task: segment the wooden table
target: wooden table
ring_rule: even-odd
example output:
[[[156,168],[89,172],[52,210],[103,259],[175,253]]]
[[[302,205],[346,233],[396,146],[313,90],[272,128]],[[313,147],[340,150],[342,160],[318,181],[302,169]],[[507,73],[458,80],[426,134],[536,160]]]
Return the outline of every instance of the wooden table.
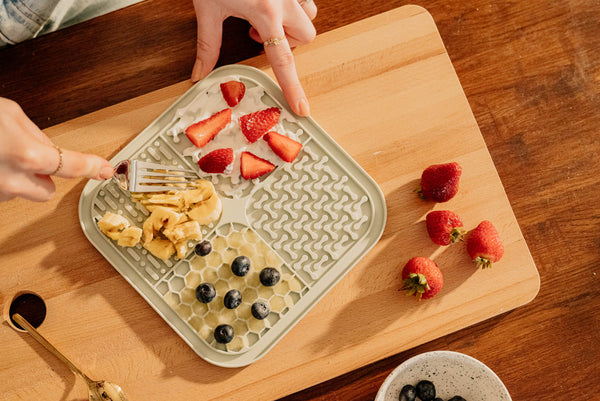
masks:
[[[595,1],[574,1],[564,5],[549,1],[504,3],[444,1],[420,2],[433,16],[499,174],[513,210],[541,276],[541,288],[535,299],[526,305],[287,396],[285,400],[370,400],[393,368],[411,356],[431,350],[446,349],[462,352],[484,361],[502,378],[514,400],[529,399],[553,400],[592,399],[600,392],[599,371],[599,298],[597,270],[600,260],[597,229],[599,221],[593,205],[600,186],[596,176],[599,164],[598,126],[600,59],[597,50],[600,40],[600,6]],[[16,100],[39,127],[46,128],[188,79],[194,57],[195,23],[192,4],[150,0],[59,32],[0,51],[0,96]],[[106,264],[100,271],[85,270],[86,276],[77,278],[81,264],[98,262],[99,256],[93,252],[73,256],[72,264],[66,264],[49,245],[52,233],[25,226],[10,238],[3,238],[0,255],[8,255],[7,244],[19,248],[21,242],[40,245],[27,253],[32,258],[22,263],[42,262],[49,270],[63,270],[54,283],[39,283],[39,288],[52,292],[72,285],[80,288],[87,295],[86,302],[97,302],[106,273],[120,279]],[[355,2],[321,1],[315,25],[320,34],[404,5],[400,2],[372,0],[357,7]],[[220,65],[238,62],[259,54],[262,49],[246,38],[247,25],[240,20],[227,21]],[[58,202],[40,206],[16,200],[28,221],[36,221],[43,227],[77,222],[57,220],[53,211]],[[67,394],[75,379],[45,352],[39,355],[63,378]],[[59,195],[76,199],[83,184],[73,187],[59,182]],[[153,343],[153,336],[144,322],[132,321],[145,342]],[[108,157],[118,150],[103,146],[107,133],[97,133],[98,149]],[[124,310],[129,317],[144,305],[134,302]],[[77,324],[76,317],[64,316],[69,327]],[[178,372],[164,372],[165,383]],[[69,237],[53,240],[57,244],[68,244]],[[158,319],[149,328],[164,330]],[[78,357],[93,370],[93,360]],[[0,294],[0,303],[4,304],[9,294]],[[80,342],[86,342],[85,331],[82,327]],[[24,286],[33,278],[24,276]],[[2,265],[3,270],[20,267]]]

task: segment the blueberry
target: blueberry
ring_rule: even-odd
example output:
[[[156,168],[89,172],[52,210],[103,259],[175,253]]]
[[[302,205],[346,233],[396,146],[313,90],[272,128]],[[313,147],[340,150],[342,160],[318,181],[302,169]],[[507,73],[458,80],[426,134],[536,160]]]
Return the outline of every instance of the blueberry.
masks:
[[[235,258],[231,264],[231,267],[233,274],[240,277],[245,276],[248,272],[249,271],[251,262],[249,258],[245,256],[239,256]]]
[[[415,387],[409,384],[403,387],[400,392],[399,397],[399,401],[415,401],[416,397],[416,391]]]
[[[204,240],[196,245],[194,250],[195,254],[201,256],[205,256],[209,254],[212,250],[212,246],[210,242],[206,240]]]
[[[417,396],[423,401],[433,401],[436,395],[436,390],[434,384],[430,381],[426,380],[422,380],[417,384],[416,388],[417,392]]]
[[[259,276],[260,280],[261,283],[265,286],[270,287],[275,285],[279,282],[280,278],[280,274],[278,270],[274,268],[270,267],[266,267],[261,271]]]
[[[234,332],[233,327],[227,324],[223,324],[216,327],[214,333],[214,337],[217,342],[225,344],[231,342],[234,336]]]
[[[230,309],[234,309],[238,307],[241,303],[242,301],[242,296],[239,290],[235,289],[232,289],[227,292],[224,298],[224,304],[226,308]]]
[[[455,396],[448,400],[449,401],[465,401],[467,400],[460,396]]]
[[[211,283],[201,283],[196,289],[196,297],[200,302],[204,303],[208,303],[212,301],[216,295],[216,291],[214,287]]]
[[[269,305],[262,301],[258,301],[253,304],[251,308],[251,312],[254,317],[259,320],[263,320],[264,319],[269,315],[270,311]]]

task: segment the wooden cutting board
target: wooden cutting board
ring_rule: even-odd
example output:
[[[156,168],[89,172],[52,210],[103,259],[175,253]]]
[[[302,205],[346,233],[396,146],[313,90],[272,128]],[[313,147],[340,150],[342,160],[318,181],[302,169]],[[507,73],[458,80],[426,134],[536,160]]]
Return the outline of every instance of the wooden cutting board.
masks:
[[[378,182],[386,198],[388,219],[381,241],[263,358],[248,367],[232,369],[216,367],[199,358],[87,241],[79,226],[77,207],[84,181],[57,180],[57,199],[43,205],[17,200],[0,205],[3,227],[0,243],[3,267],[0,271],[0,301],[6,318],[9,303],[19,291],[31,290],[43,296],[49,311],[40,331],[63,350],[91,376],[120,383],[131,400],[182,400],[275,399],[523,305],[535,297],[540,285],[539,276],[485,144],[431,16],[422,7],[406,6],[318,36],[314,42],[295,51],[298,72],[311,102],[312,117]],[[45,130],[59,146],[112,157],[192,85],[187,81]],[[29,337],[12,329],[5,321],[0,327],[0,399],[85,399],[85,385]],[[432,209],[451,209],[461,215],[469,231],[486,218],[497,226],[506,248],[504,258],[492,269],[478,271],[467,255],[464,242],[445,249],[434,245],[427,236],[423,218]],[[444,271],[445,287],[436,298],[418,303],[399,292],[401,267],[413,256],[432,257]],[[456,160],[464,167],[459,194],[445,205],[421,201],[414,192],[423,169],[429,165]],[[246,62],[273,75],[263,56]]]

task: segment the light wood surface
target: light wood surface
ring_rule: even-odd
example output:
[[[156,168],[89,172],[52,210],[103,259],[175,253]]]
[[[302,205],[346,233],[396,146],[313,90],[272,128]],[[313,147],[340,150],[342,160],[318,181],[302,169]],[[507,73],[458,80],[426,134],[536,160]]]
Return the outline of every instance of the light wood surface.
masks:
[[[388,221],[381,241],[288,335],[258,362],[241,369],[218,368],[201,360],[115,271],[87,241],[78,224],[77,207],[83,182],[57,180],[58,196],[46,205],[16,200],[0,205],[0,216],[5,228],[0,238],[3,268],[0,272],[0,302],[4,310],[16,292],[29,288],[44,297],[48,306],[48,317],[39,330],[96,379],[103,378],[120,384],[131,400],[184,400],[196,395],[206,399],[272,399],[287,395],[523,305],[533,299],[539,290],[539,276],[489,153],[431,16],[420,7],[404,7],[320,35],[314,43],[295,51],[298,70],[312,104],[312,117],[378,182],[387,200]],[[190,82],[182,82],[44,130],[58,145],[111,157],[191,86]],[[0,399],[17,399],[79,399],[85,397],[85,386],[35,343],[6,324],[0,325],[0,343],[4,345],[0,368]],[[470,230],[485,218],[496,223],[507,249],[502,261],[489,271],[476,270],[466,254],[464,243],[444,250],[429,242],[422,219],[430,209],[450,208],[460,214]],[[446,282],[443,292],[434,300],[418,303],[398,292],[400,268],[412,256],[431,256],[444,270]],[[457,160],[464,169],[459,195],[444,206],[423,202],[413,193],[423,168],[429,164]],[[263,56],[244,62],[271,73]]]

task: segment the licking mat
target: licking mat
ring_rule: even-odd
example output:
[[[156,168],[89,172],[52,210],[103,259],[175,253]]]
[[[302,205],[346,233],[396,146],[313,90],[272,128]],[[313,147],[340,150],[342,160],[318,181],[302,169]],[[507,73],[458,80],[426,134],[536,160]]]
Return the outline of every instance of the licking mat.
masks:
[[[216,365],[227,367],[237,367],[250,364],[266,354],[380,239],[386,220],[386,204],[381,190],[357,163],[310,117],[296,117],[288,107],[281,90],[267,75],[252,67],[236,65],[219,68],[191,88],[112,159],[114,165],[126,158],[196,169],[200,178],[211,180],[224,208],[219,220],[202,227],[203,238],[211,242],[213,249],[208,256],[196,256],[191,242],[185,258],[162,260],[155,257],[139,244],[129,248],[120,247],[97,228],[97,221],[107,212],[119,213],[136,225],[142,224],[150,213],[112,181],[102,183],[90,181],[85,187],[80,198],[79,213],[83,231],[90,241],[126,280],[130,283],[199,356]],[[253,180],[244,180],[235,172],[231,175],[204,174],[197,166],[199,154],[183,133],[187,126],[227,106],[220,93],[219,84],[232,79],[245,83],[247,91],[239,110],[254,111],[274,106],[281,110],[281,118],[275,129],[295,139],[304,146],[294,163],[281,163],[269,174]],[[202,282],[212,282],[217,292],[216,300],[207,304],[199,302],[195,296],[195,288]],[[281,272],[281,281],[273,287],[263,286],[258,278],[259,271],[266,266],[275,268]],[[231,261],[241,255],[250,257],[252,269],[245,277],[238,277],[231,272]],[[215,341],[214,330],[218,324],[230,324],[236,334],[231,342],[225,344]],[[229,289],[238,289],[242,295],[242,304],[234,309],[224,308],[222,298]],[[250,312],[251,304],[258,300],[268,303],[272,312],[263,320],[255,319]],[[265,142],[241,144],[257,153],[264,152]]]

